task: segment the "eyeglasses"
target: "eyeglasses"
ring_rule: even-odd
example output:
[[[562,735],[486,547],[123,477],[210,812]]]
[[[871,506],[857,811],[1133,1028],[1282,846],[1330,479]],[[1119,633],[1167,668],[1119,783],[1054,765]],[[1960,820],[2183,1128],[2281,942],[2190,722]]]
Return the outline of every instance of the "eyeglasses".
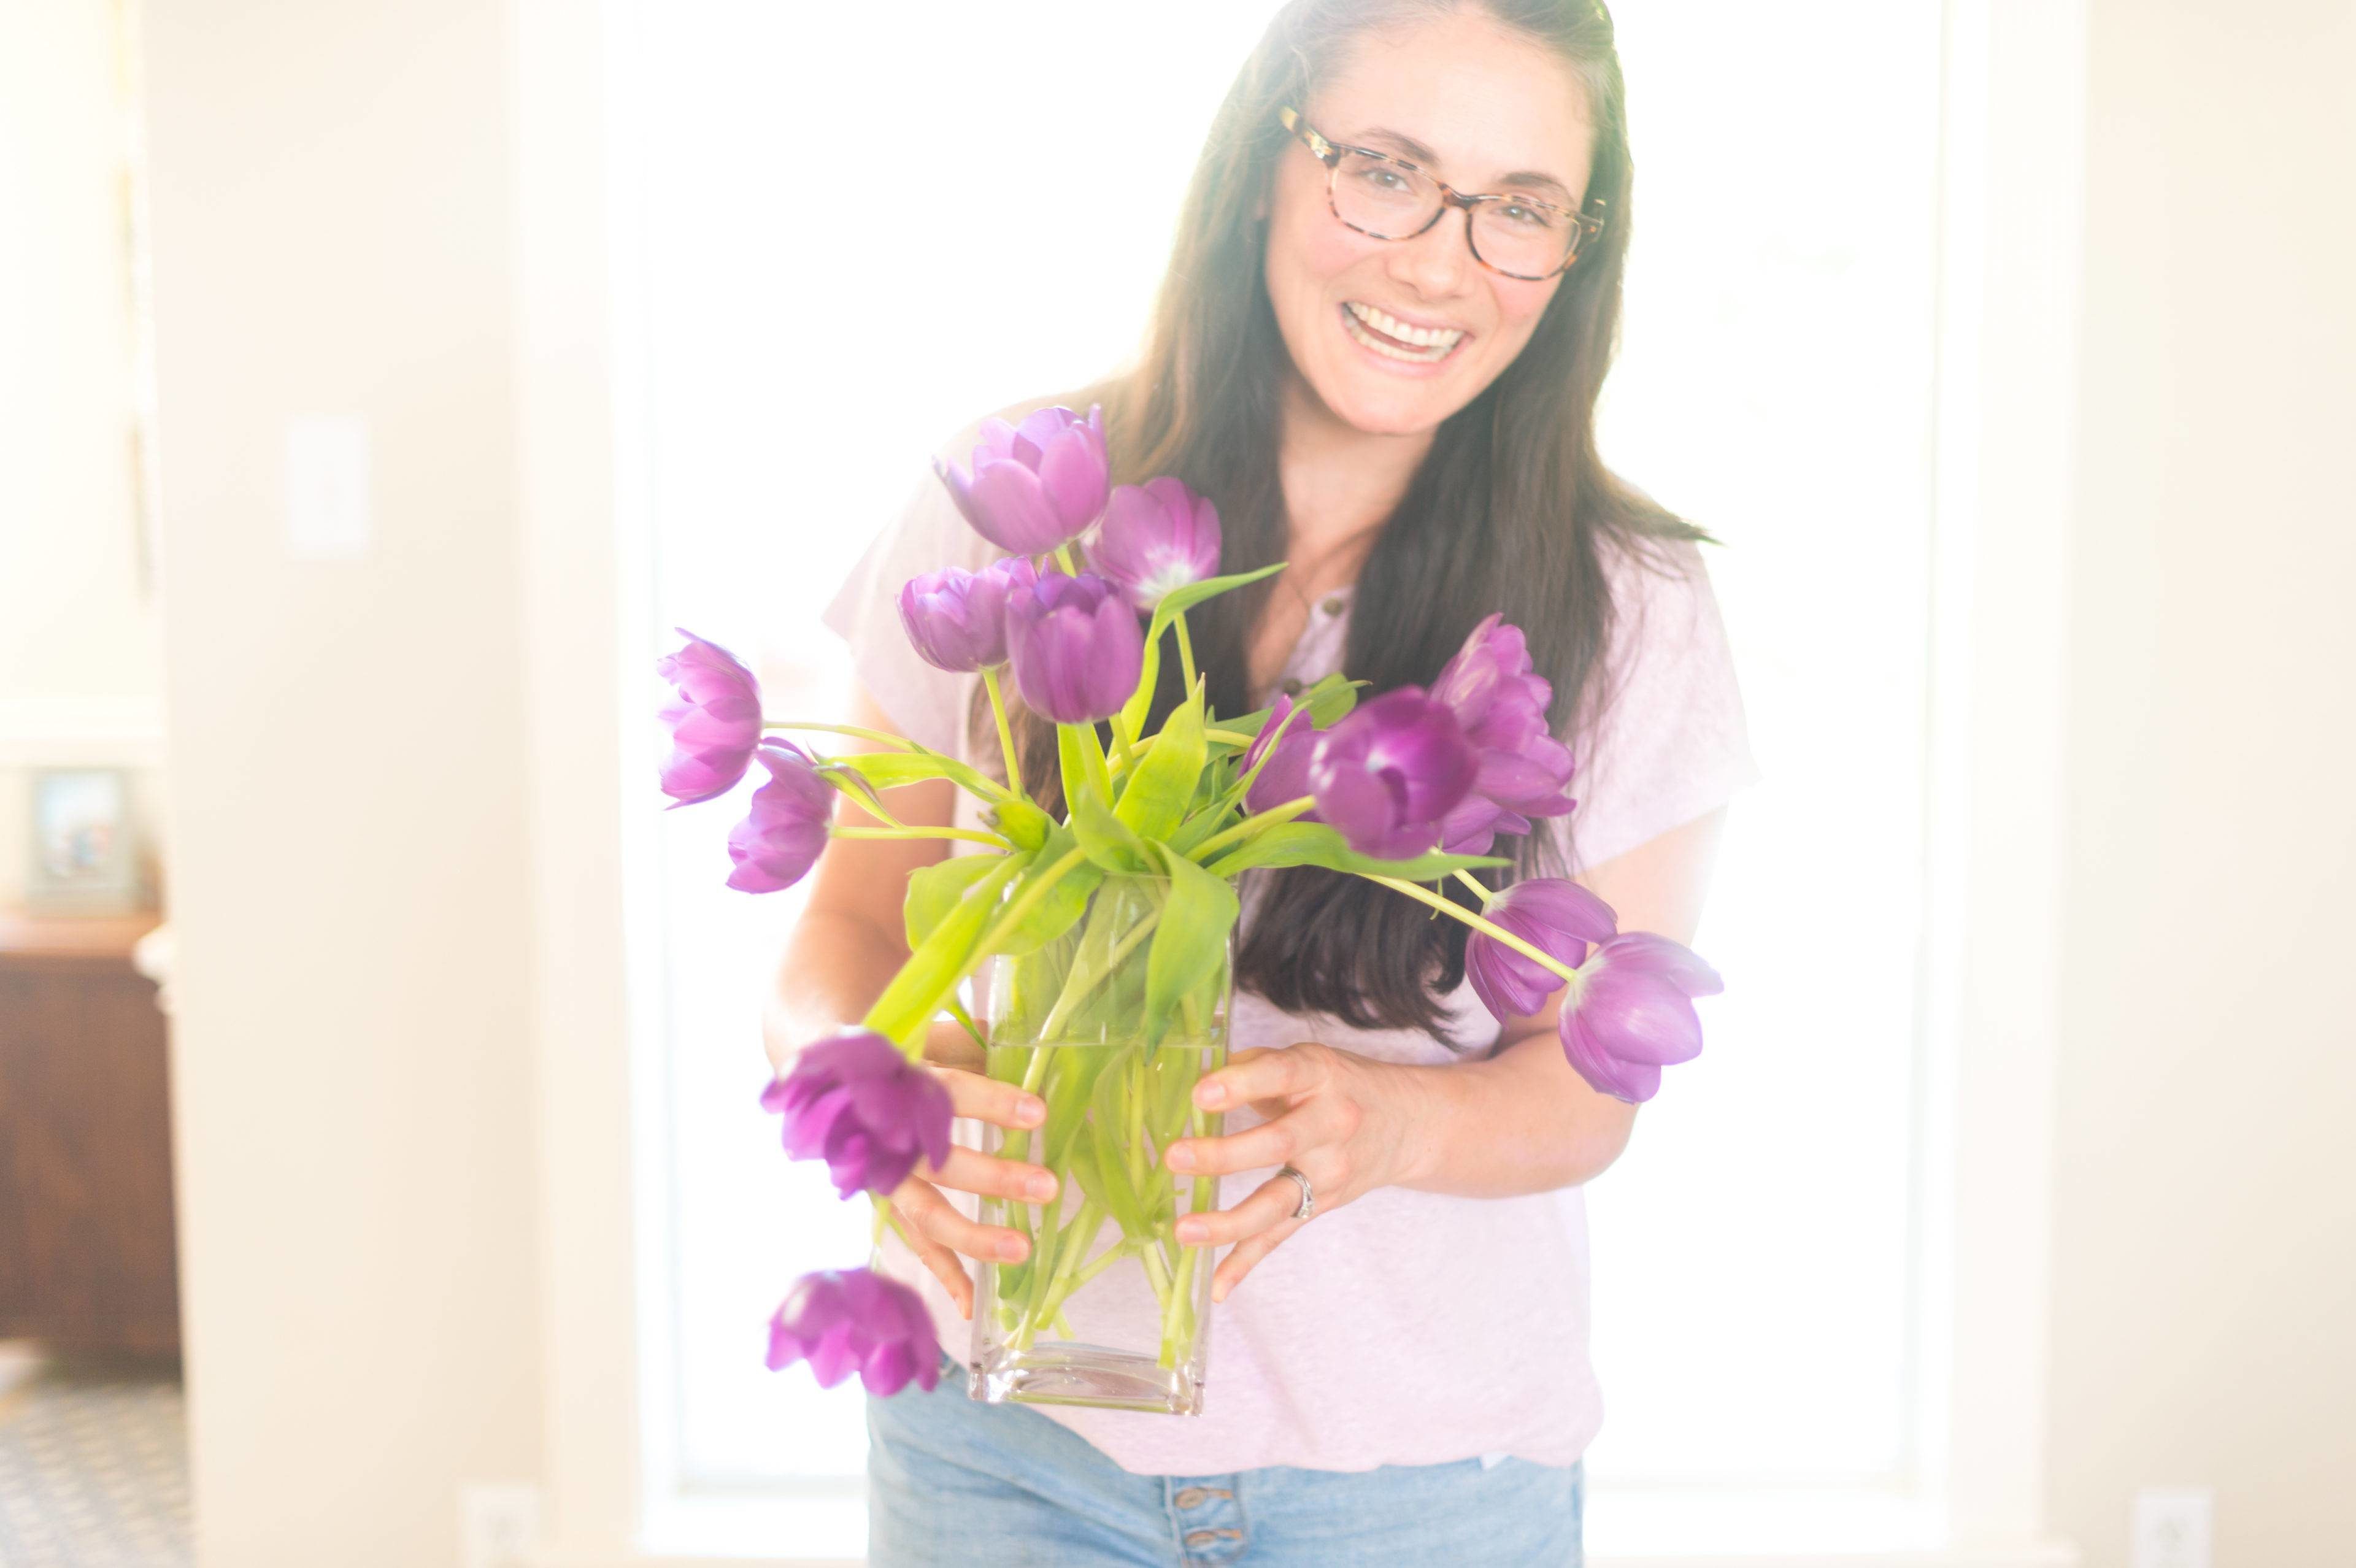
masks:
[[[1474,259],[1492,271],[1523,281],[1542,281],[1568,270],[1606,226],[1603,214],[1579,212],[1514,192],[1463,195],[1411,163],[1373,150],[1329,142],[1289,106],[1280,110],[1279,121],[1328,169],[1329,205],[1337,220],[1357,231],[1382,240],[1410,240],[1427,231],[1451,206],[1465,210],[1468,245]],[[1588,205],[1601,208],[1606,200],[1594,197]]]

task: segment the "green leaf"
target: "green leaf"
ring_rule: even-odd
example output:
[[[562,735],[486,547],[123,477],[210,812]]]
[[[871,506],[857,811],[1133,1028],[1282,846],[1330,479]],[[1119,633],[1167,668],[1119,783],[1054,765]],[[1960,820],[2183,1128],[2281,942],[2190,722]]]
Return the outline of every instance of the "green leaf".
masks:
[[[1456,870],[1501,866],[1510,863],[1500,857],[1431,853],[1404,860],[1379,860],[1354,852],[1338,831],[1327,825],[1294,821],[1273,826],[1212,862],[1208,872],[1221,878],[1232,878],[1246,869],[1314,865],[1356,874],[1387,876],[1410,881],[1431,881]]]
[[[952,856],[910,873],[904,908],[904,919],[908,945],[913,954],[920,946],[974,882],[990,873],[1002,857],[985,853]]]
[[[906,752],[882,752],[850,753],[830,758],[830,764],[851,769],[879,790],[937,778],[948,778],[985,799],[999,803],[1012,798],[1004,787],[966,763],[937,752],[920,750]]]
[[[1093,726],[1059,724],[1057,728],[1059,761],[1066,806],[1085,797],[1108,804],[1111,797],[1109,773],[1100,741]]]
[[[1052,1169],[1061,1170],[1073,1150],[1074,1141],[1089,1107],[1097,1077],[1115,1052],[1106,1049],[1040,1047],[1052,1051],[1041,1093],[1048,1106],[1048,1116],[1040,1135],[1041,1162]]]
[[[1204,690],[1199,683],[1189,699],[1173,711],[1126,783],[1115,815],[1140,837],[1151,839],[1166,838],[1179,825],[1200,781],[1206,754],[1203,719]]]
[[[1154,635],[1170,624],[1177,615],[1197,604],[1223,593],[1262,580],[1284,570],[1289,563],[1280,562],[1249,572],[1213,578],[1183,586],[1169,592],[1157,604],[1153,619]]]
[[[1090,895],[1103,880],[1104,872],[1096,865],[1084,861],[1066,872],[998,943],[998,951],[1015,957],[1033,953],[1066,933],[1086,911]],[[1054,828],[1033,862],[1039,874],[1061,860],[1075,843],[1073,832],[1060,826]],[[1009,899],[1020,897],[1027,883],[1018,884],[1009,892]]]
[[[1073,805],[1070,827],[1089,861],[1108,871],[1135,875],[1151,873],[1153,866],[1152,855],[1145,841],[1097,799],[1084,797]]]
[[[1011,798],[1001,801],[992,810],[984,814],[985,817],[1020,848],[1035,850],[1042,847],[1055,825],[1045,811],[1025,799]]]
[[[1130,1179],[1126,1156],[1130,1143],[1143,1137],[1142,1117],[1126,1092],[1131,1066],[1141,1053],[1135,1046],[1104,1052],[1113,1058],[1098,1075],[1093,1087],[1091,1139],[1099,1185],[1098,1196],[1130,1239],[1150,1236],[1152,1230]]]
[[[1028,852],[991,857],[997,863],[967,889],[915,949],[862,1020],[863,1026],[904,1044],[928,1020],[966,973],[987,923],[996,911],[1005,885],[1032,861]]]
[[[1139,686],[1121,711],[1120,720],[1130,736],[1140,734],[1158,683],[1162,637],[1178,614],[1185,610],[1219,594],[1258,581],[1283,570],[1288,563],[1280,562],[1255,571],[1209,579],[1172,591],[1158,603],[1145,639],[1143,665]]]
[[[1146,1008],[1148,1044],[1158,1046],[1181,999],[1208,977],[1226,958],[1228,935],[1240,910],[1237,896],[1229,882],[1165,846],[1156,846],[1171,880],[1170,896],[1151,941],[1147,967]]]
[[[1337,672],[1320,678],[1292,698],[1296,707],[1306,710],[1303,720],[1294,720],[1295,729],[1304,720],[1320,729],[1329,728],[1355,709],[1358,688],[1370,683],[1351,680]],[[1221,728],[1257,736],[1273,713],[1273,706],[1221,724]]]

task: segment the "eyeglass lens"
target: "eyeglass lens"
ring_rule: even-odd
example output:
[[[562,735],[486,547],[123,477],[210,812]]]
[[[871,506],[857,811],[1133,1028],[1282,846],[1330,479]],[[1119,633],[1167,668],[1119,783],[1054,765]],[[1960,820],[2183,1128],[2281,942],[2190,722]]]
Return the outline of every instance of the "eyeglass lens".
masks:
[[[1397,164],[1345,151],[1333,166],[1331,186],[1335,211],[1342,220],[1377,238],[1412,238],[1432,220],[1443,203],[1439,187],[1426,176]],[[1570,215],[1543,206],[1505,200],[1478,202],[1471,210],[1471,237],[1473,251],[1483,261],[1500,271],[1536,279],[1548,275],[1567,262],[1583,232]]]

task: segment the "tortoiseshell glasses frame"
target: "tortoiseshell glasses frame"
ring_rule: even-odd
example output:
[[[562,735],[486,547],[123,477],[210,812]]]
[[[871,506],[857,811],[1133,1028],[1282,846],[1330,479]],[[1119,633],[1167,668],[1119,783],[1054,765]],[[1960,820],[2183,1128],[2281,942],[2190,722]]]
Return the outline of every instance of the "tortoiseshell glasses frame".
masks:
[[[1492,272],[1520,281],[1544,281],[1565,272],[1602,232],[1607,216],[1600,211],[1577,211],[1524,195],[1510,193],[1462,193],[1412,162],[1372,149],[1332,142],[1306,123],[1294,109],[1287,105],[1279,111],[1280,123],[1328,169],[1328,206],[1336,220],[1353,230],[1380,240],[1408,240],[1426,232],[1453,207],[1465,213],[1467,247],[1475,261]],[[1345,155],[1402,172],[1412,190],[1415,181],[1430,187],[1438,196],[1429,216],[1407,233],[1383,233],[1344,215],[1337,187]],[[1544,272],[1517,272],[1496,264],[1481,254],[1474,217],[1479,208],[1496,202],[1533,210],[1566,224],[1566,250],[1559,261]],[[1601,197],[1589,199],[1587,207],[1599,209],[1607,204]]]

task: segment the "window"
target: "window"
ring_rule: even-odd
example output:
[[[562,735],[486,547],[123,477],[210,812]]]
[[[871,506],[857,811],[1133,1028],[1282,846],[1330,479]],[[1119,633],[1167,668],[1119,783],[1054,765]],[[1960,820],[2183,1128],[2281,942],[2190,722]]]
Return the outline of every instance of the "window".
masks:
[[[1965,0],[1831,0],[1770,18],[1733,0],[1619,8],[1642,178],[1622,355],[1605,396],[1603,450],[1617,470],[1726,541],[1709,563],[1734,638],[1765,782],[1738,803],[1699,947],[1727,972],[1706,1059],[1644,1115],[1632,1153],[1593,1189],[1599,1361],[1611,1413],[1591,1457],[1590,1536],[1602,1551],[1659,1543],[1654,1522],[1702,1517],[1702,1499],[1775,1493],[1803,1529],[1834,1495],[1899,1499],[1932,1489],[1965,1416],[1949,1399],[1954,1274],[1998,1225],[1957,1209],[1949,1128],[1974,1083],[1942,1055],[1965,906],[1954,876],[1955,736],[1972,726],[1954,672],[1974,652],[1952,601],[1976,549],[1940,521],[1972,514],[1956,473],[1986,458],[1958,412],[1957,283],[1956,188],[2027,153],[1955,110],[1956,71],[2071,58],[2019,40],[2063,13]],[[844,668],[815,613],[873,532],[903,504],[933,445],[985,410],[1101,374],[1134,346],[1203,128],[1272,0],[1199,5],[1178,30],[1135,8],[1054,0],[1015,30],[969,6],[927,7],[916,52],[905,11],[669,0],[622,6],[614,89],[626,192],[614,230],[628,272],[621,442],[642,464],[655,586],[627,669],[684,624],[758,662],[776,711],[812,712],[834,700]],[[661,978],[658,1027],[643,1029],[639,1228],[648,1502],[654,1542],[676,1550],[855,1554],[863,1438],[858,1394],[760,1370],[761,1324],[794,1274],[863,1256],[864,1221],[812,1171],[788,1168],[754,1104],[761,1075],[755,991],[797,909],[794,893],[752,901],[720,887],[727,812],[667,816],[659,840],[660,900],[636,962]],[[931,243],[866,253],[845,248],[841,190],[902,191]],[[1021,150],[1052,144],[1074,201],[1030,202]],[[1975,1499],[1993,1528],[2033,1530],[2033,1511]],[[2005,1404],[1987,1449],[2030,1436]],[[2000,665],[1973,700],[2035,673]],[[1136,140],[1115,151],[1086,130],[1116,123]],[[1741,1531],[1693,1550],[1759,1546]]]

